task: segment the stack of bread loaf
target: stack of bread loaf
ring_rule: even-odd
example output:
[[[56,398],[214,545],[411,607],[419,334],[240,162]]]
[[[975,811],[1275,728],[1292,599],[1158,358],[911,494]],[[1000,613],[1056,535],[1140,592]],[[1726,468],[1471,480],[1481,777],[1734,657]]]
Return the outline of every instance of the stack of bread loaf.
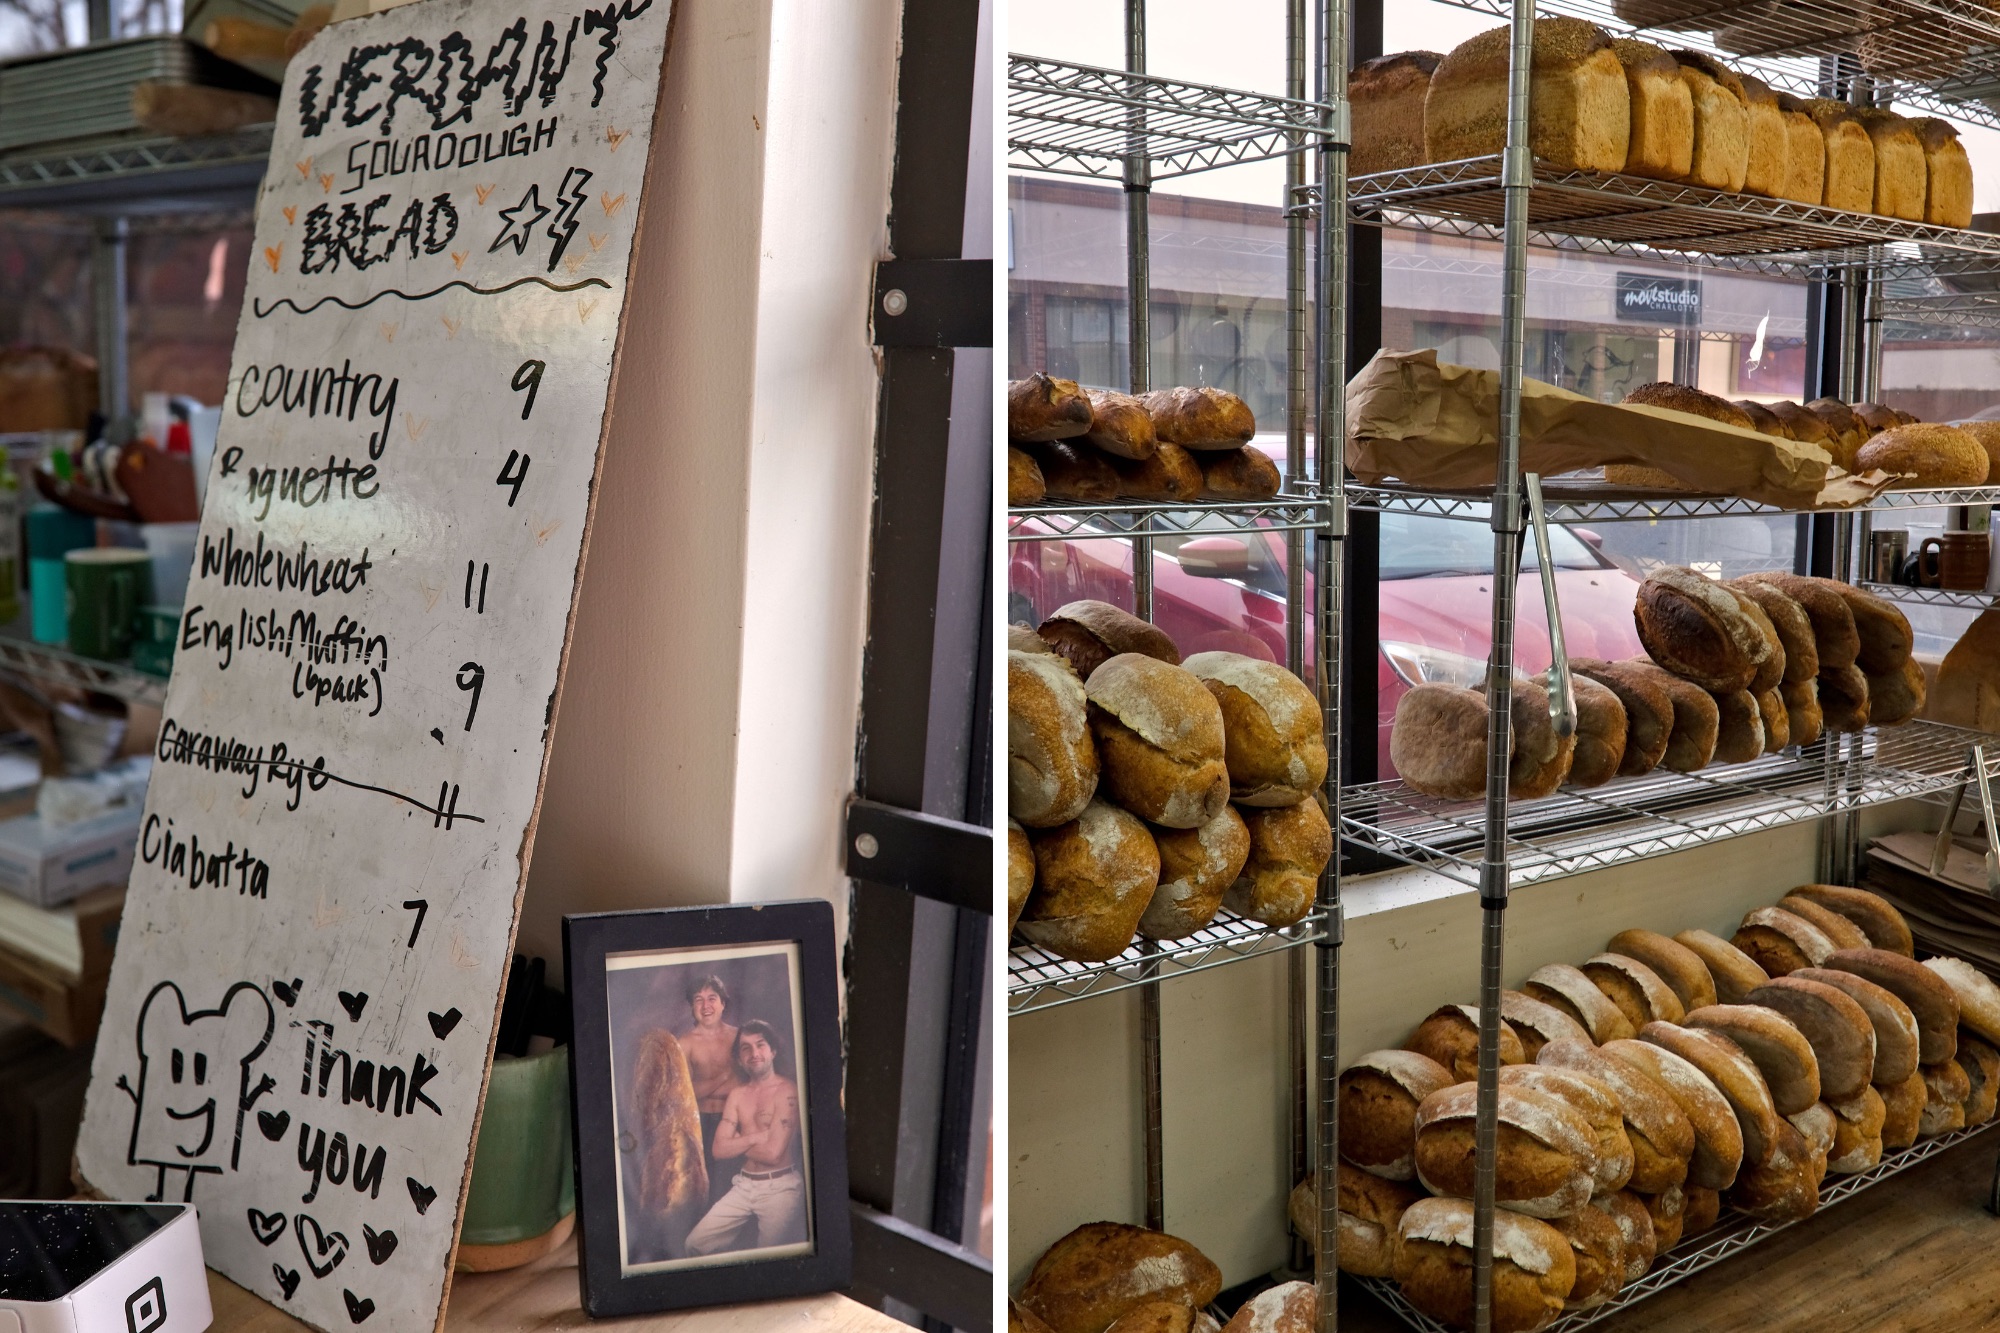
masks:
[[[1277,495],[1280,475],[1270,458],[1248,445],[1257,430],[1251,410],[1240,396],[1215,388],[1172,388],[1134,396],[1110,390],[1084,390],[1074,381],[1053,378],[1039,372],[1008,384],[1008,504],[1025,505],[1048,499],[1087,503],[1132,500],[1162,503],[1189,501],[1252,501]]]
[[[1529,139],[1534,156],[1558,169],[1630,174],[1950,227],[1970,226],[1973,200],[1972,167],[1952,125],[1938,118],[1908,119],[1883,109],[1789,96],[1702,53],[1612,36],[1582,19],[1560,17],[1535,20]],[[1445,55],[1424,51],[1388,55],[1366,62],[1350,73],[1353,137],[1349,170],[1356,175],[1499,154],[1505,143],[1510,29],[1502,26],[1476,36]]]
[[[1315,1333],[1318,1313],[1317,1291],[1311,1283],[1294,1281],[1270,1286],[1243,1303],[1225,1325],[1204,1309],[1220,1292],[1222,1279],[1218,1267],[1189,1242],[1167,1234],[1125,1224],[1100,1222],[1078,1227],[1051,1246],[1035,1264],[1018,1297],[1009,1300],[1009,1333]]]
[[[1788,400],[1766,403],[1749,400],[1727,400],[1705,391],[1669,382],[1652,382],[1630,391],[1623,402],[1672,410],[1820,448],[1843,471],[1858,474],[1878,470],[1894,475],[1901,488],[1963,487],[2000,483],[2000,422],[1922,423],[1912,414],[1877,403],[1847,404],[1834,398],[1821,398],[1802,405]],[[1604,468],[1606,482],[1617,485],[1682,490],[1692,489],[1660,468],[1615,463]]]
[[[1290,925],[1309,913],[1334,840],[1318,797],[1328,769],[1321,713],[1314,695],[1299,679],[1275,663],[1224,651],[1201,652],[1184,659],[1164,631],[1104,602],[1079,601],[1060,607],[1036,629],[1010,627],[1008,663],[1009,859],[1010,929],[1058,956],[1079,961],[1108,961],[1139,935],[1155,940],[1179,939],[1206,927],[1222,907],[1268,926]]]
[[[1588,787],[1662,768],[1686,774],[1716,763],[1738,763],[1816,741],[1824,731],[1845,733],[1908,722],[1925,704],[1926,676],[1913,658],[1911,624],[1892,603],[1836,580],[1766,571],[1719,583],[1683,566],[1655,570],[1640,587],[1633,609],[1639,637],[1649,655],[1615,663],[1587,657],[1571,658],[1578,721],[1574,738],[1558,738],[1550,721],[1544,677],[1514,682],[1509,797],[1544,797],[1563,785]],[[1486,695],[1478,689],[1433,682],[1416,685],[1400,699],[1391,733],[1391,758],[1404,782],[1421,793],[1451,799],[1477,799],[1486,789]]]
[[[1669,937],[1649,930],[1623,930],[1581,965],[1552,964],[1536,970],[1501,1002],[1494,1279],[1494,1333],[1539,1329],[1566,1311],[1602,1305],[1679,1242],[1714,1225],[1723,1203],[1762,1222],[1796,1221],[1815,1212],[1824,1176],[1866,1172],[1888,1152],[1993,1118],[2000,1074],[2000,987],[1957,958],[1915,959],[1910,929],[1888,901],[1859,889],[1809,884],[1746,916],[1731,940],[1697,928]],[[1396,1279],[1413,1305],[1448,1325],[1469,1328],[1478,1010],[1449,1004],[1419,1023],[1401,1048],[1364,1054],[1339,1076],[1339,1267],[1362,1276]],[[1294,1224],[1311,1240],[1314,1181],[1294,1191]]]

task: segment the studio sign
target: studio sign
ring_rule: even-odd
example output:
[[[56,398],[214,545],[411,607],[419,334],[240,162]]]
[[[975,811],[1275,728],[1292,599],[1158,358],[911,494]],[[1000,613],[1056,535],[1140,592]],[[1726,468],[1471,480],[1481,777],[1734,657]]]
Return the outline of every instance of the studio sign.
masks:
[[[1616,311],[1618,319],[1656,324],[1672,323],[1693,326],[1701,323],[1702,307],[1701,280],[1665,278],[1646,274],[1621,272],[1617,274]]]

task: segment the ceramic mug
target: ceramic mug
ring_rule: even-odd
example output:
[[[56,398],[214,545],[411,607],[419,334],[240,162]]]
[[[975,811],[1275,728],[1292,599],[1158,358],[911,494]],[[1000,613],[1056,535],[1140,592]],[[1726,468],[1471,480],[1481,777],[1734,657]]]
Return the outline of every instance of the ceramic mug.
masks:
[[[1953,531],[1922,540],[1918,549],[1920,579],[1924,586],[1957,591],[1979,591],[1986,585],[1989,562],[1989,539],[1987,533]]]
[[[65,556],[66,598],[70,650],[80,655],[103,660],[120,660],[130,655],[139,608],[151,602],[151,556],[145,550],[115,547],[94,547],[69,551]]]
[[[490,1271],[530,1262],[566,1239],[575,1209],[568,1048],[561,1045],[541,1054],[523,1057],[495,1056],[488,1082],[461,1231],[458,1267],[471,1271]]]

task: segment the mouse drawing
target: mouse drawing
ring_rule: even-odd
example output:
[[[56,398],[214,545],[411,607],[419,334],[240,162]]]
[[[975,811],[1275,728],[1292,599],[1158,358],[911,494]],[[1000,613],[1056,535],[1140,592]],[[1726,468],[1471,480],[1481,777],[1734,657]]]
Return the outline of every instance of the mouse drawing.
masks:
[[[196,1175],[236,1169],[243,1121],[252,1104],[276,1085],[267,1074],[252,1087],[252,1064],[268,1045],[275,1024],[271,1003],[258,986],[246,980],[230,986],[215,1009],[190,1011],[179,985],[168,980],[155,986],[142,1005],[137,1027],[138,1075],[136,1088],[122,1074],[116,1082],[134,1101],[135,1115],[128,1162],[158,1169],[152,1200],[166,1199],[170,1171],[183,1172],[179,1200],[191,1202]]]

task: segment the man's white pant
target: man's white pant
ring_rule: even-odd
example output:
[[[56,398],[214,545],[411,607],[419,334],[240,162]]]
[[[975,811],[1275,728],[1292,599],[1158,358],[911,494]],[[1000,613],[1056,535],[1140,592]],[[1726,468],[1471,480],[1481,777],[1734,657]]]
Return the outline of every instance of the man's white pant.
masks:
[[[684,1247],[689,1256],[702,1256],[723,1252],[801,1243],[807,1239],[804,1187],[801,1172],[794,1170],[773,1179],[747,1179],[740,1173],[731,1188],[689,1232]]]

